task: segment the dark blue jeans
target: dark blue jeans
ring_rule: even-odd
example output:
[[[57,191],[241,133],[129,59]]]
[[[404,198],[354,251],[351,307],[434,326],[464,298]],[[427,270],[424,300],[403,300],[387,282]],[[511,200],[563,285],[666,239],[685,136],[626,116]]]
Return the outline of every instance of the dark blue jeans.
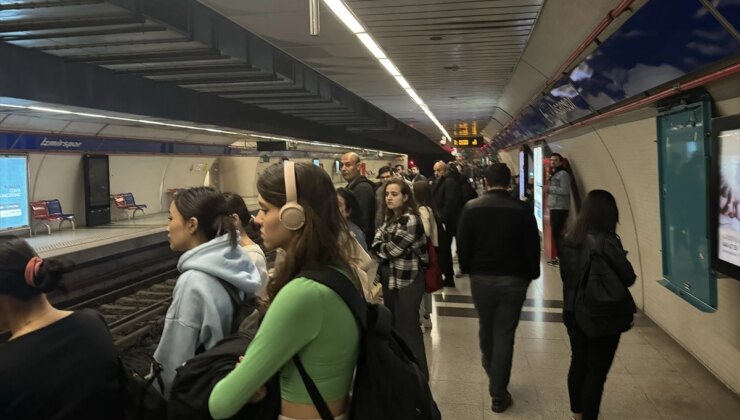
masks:
[[[512,363],[515,333],[530,281],[526,279],[512,276],[487,276],[471,274],[471,289],[473,301],[479,316],[479,336],[482,355],[482,365],[489,378],[489,393],[493,399],[501,399],[505,397],[510,379],[510,375]]]

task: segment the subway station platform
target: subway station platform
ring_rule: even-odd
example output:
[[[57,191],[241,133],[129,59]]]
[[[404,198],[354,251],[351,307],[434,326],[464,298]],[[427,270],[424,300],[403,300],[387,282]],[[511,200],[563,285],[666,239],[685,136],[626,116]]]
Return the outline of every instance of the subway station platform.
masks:
[[[477,315],[472,302],[468,277],[456,278],[456,288],[448,288],[434,295],[433,329],[425,334],[433,393],[445,420],[525,419],[530,420],[565,420],[570,418],[567,379],[570,357],[570,346],[566,330],[561,321],[562,293],[559,270],[543,263],[541,277],[531,283],[516,335],[511,381],[509,387],[514,403],[506,412],[498,414],[491,411],[487,377],[482,367],[479,347]],[[605,386],[600,418],[605,420],[652,419],[734,420],[740,418],[740,398],[724,385],[691,355],[646,316],[637,314],[633,328],[622,336],[616,356]]]
[[[94,251],[98,248],[119,243],[130,243],[134,246],[141,246],[143,238],[151,237],[161,241],[162,236],[166,240],[166,231],[168,213],[164,212],[145,215],[140,215],[129,220],[113,221],[111,224],[93,227],[78,226],[73,231],[66,222],[63,229],[59,230],[57,223],[51,223],[51,236],[42,229],[37,229],[37,233],[32,237],[26,239],[31,246],[44,258],[67,256],[84,251]]]

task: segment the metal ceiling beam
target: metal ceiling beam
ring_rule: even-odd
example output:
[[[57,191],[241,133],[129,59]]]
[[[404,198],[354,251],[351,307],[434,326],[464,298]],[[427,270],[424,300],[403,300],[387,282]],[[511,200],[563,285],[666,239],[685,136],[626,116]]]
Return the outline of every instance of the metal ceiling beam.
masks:
[[[59,57],[5,43],[0,44],[0,95],[56,104],[60,109],[66,106],[96,109],[101,113],[116,112],[146,116],[150,118],[192,122],[196,124],[208,124],[222,127],[258,131],[279,135],[408,153],[439,153],[437,148],[429,142],[416,142],[403,146],[361,135],[349,135],[345,130],[211,95],[206,95],[175,86],[161,84],[133,75],[119,74],[111,70],[79,62],[69,62]]]
[[[172,83],[181,86],[192,86],[196,85],[201,86],[210,84],[229,83],[237,83],[259,81],[275,81],[280,80],[276,75],[263,73],[258,71],[252,71],[253,74],[213,75],[204,75],[196,77],[166,78],[151,78],[160,82]]]
[[[20,41],[40,39],[57,39],[73,37],[101,36],[123,34],[135,32],[138,33],[144,33],[166,31],[166,28],[159,26],[153,26],[145,24],[137,24],[130,26],[123,26],[116,28],[112,28],[77,31],[51,32],[32,33],[28,33],[13,35],[0,36],[0,40],[5,41]]]
[[[35,9],[55,7],[77,6],[82,5],[98,4],[103,2],[103,0],[68,0],[64,1],[44,1],[23,3],[17,2],[6,4],[0,4],[0,11],[11,10],[20,10]]]
[[[144,23],[144,18],[136,16],[115,16],[111,17],[96,17],[72,19],[67,18],[55,20],[15,20],[4,23],[0,23],[0,33],[6,33],[27,31],[57,29],[66,29],[88,27],[101,27],[113,25],[136,24]]]
[[[63,57],[67,60],[73,62],[84,62],[97,65],[144,63],[186,61],[225,58],[219,52],[209,49],[204,48],[200,49],[195,49],[176,51],[159,51],[149,52],[119,53],[103,55],[94,55],[96,54],[71,56]]]
[[[135,74],[142,76],[169,76],[195,74],[207,74],[249,71],[259,71],[253,67],[246,64],[238,63],[227,65],[180,65],[176,67],[172,67],[145,69],[126,69],[116,70],[117,72]]]
[[[109,42],[82,44],[45,45],[47,46],[33,47],[34,46],[29,47],[41,51],[53,51],[74,49],[91,48],[116,47],[119,46],[136,46],[147,45],[166,44],[189,43],[193,41],[180,37],[176,38],[143,40],[133,40]]]

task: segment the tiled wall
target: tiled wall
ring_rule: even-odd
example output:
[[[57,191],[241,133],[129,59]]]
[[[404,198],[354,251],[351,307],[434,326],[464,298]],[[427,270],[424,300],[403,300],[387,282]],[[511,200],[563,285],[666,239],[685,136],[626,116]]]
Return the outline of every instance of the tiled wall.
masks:
[[[655,116],[640,114],[635,114],[559,137],[548,143],[553,150],[561,153],[572,162],[575,174],[583,193],[598,188],[609,190],[616,197],[620,211],[620,224],[618,230],[639,278],[632,291],[636,301],[644,312],[735,392],[740,392],[740,281],[728,278],[718,278],[718,310],[713,313],[702,313],[658,283],[662,276],[660,224],[660,208],[658,190],[658,171]],[[740,114],[740,97],[717,101],[715,116]],[[513,164],[518,161],[515,151],[502,154],[502,159],[512,166],[513,172],[518,170]],[[739,85],[736,78],[734,86]]]

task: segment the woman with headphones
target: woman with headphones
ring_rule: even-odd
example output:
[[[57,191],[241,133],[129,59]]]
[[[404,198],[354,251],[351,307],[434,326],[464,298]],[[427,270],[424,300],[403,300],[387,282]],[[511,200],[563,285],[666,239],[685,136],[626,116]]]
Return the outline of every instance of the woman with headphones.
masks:
[[[356,283],[348,263],[349,259],[343,238],[350,238],[346,223],[342,223],[333,183],[326,172],[317,166],[286,161],[283,167],[276,165],[269,167],[259,178],[257,184],[260,211],[254,221],[261,226],[261,233],[266,249],[284,249],[284,257],[267,289],[267,298],[263,305],[264,318],[257,334],[247,350],[242,362],[213,388],[209,401],[210,414],[215,420],[233,417],[246,404],[264,397],[263,385],[279,371],[282,402],[280,420],[321,418],[312,402],[292,358],[298,354],[309,376],[314,380],[335,419],[348,419],[348,398],[359,353],[360,331],[353,315],[340,296],[329,288],[299,274],[305,269],[320,270],[331,266],[346,275],[349,281]]]

